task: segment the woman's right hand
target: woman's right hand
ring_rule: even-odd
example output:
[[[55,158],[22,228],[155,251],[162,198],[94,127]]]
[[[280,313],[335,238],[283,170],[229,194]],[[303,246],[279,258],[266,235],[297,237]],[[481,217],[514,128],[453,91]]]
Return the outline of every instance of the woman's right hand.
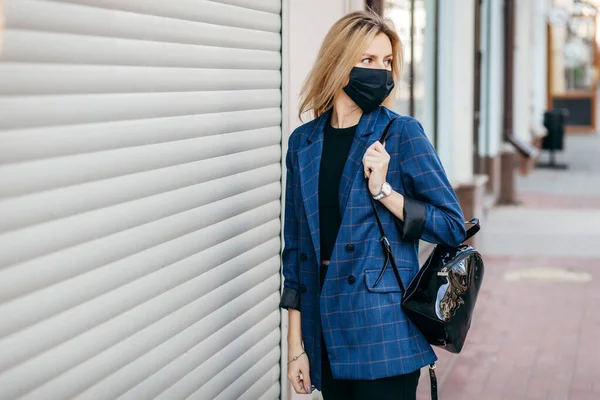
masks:
[[[305,352],[297,359],[288,363],[288,378],[297,394],[311,394],[313,388],[310,381],[309,360],[307,355]],[[289,361],[295,356],[304,352],[304,349],[300,346],[289,347],[289,354],[288,352]]]

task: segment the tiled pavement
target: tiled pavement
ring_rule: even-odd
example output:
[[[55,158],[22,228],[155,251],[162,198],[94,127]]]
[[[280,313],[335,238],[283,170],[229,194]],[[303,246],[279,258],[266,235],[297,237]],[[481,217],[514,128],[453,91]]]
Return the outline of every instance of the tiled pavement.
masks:
[[[558,400],[600,400],[600,136],[568,136],[565,153],[560,158],[571,167],[566,171],[536,170],[528,176],[519,179],[519,206],[495,208],[486,220],[478,247],[485,256],[486,274],[466,346],[460,356],[439,351],[438,374],[441,400],[519,400],[523,399]],[[509,273],[535,270],[543,267],[546,274],[533,274],[534,279],[517,281],[505,279]],[[423,374],[419,392],[419,400],[429,399],[428,377]]]
[[[490,256],[486,258],[486,274],[472,327],[465,348],[459,356],[439,351],[438,373],[441,400],[468,400],[472,399],[501,400],[537,399],[552,400],[585,400],[600,399],[600,347],[597,339],[600,335],[600,314],[597,307],[600,302],[600,259],[583,259],[535,257]],[[505,274],[512,271],[538,267],[570,268],[591,274],[591,283],[574,283],[523,281],[517,282],[504,280]],[[420,385],[420,399],[429,399],[428,380],[425,376]]]

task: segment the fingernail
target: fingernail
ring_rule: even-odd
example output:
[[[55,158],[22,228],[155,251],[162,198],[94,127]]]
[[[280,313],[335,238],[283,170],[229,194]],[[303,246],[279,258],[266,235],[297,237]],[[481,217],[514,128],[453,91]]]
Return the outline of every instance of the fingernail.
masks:
[[[307,393],[310,394],[312,393],[312,391],[311,387],[307,386],[305,388]]]

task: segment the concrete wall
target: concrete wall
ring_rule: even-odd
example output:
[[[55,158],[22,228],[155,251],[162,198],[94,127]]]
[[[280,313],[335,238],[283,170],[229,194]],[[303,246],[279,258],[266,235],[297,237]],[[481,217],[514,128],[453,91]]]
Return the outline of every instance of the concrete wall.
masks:
[[[547,107],[547,50],[546,15],[550,5],[548,0],[516,0],[516,20],[514,94],[514,122],[513,126],[515,135],[521,139],[529,141],[533,138],[532,127],[543,123],[543,113]]]
[[[283,158],[287,150],[287,139],[292,131],[302,123],[297,115],[299,104],[298,97],[303,83],[313,65],[322,42],[330,27],[340,18],[348,12],[365,9],[365,0],[283,0],[282,70],[283,78],[282,98],[283,96],[282,146]],[[287,347],[287,337],[288,317],[286,311],[282,311],[282,359],[281,374],[282,388],[281,399],[286,400],[304,400],[311,399],[311,395],[296,395],[287,380],[287,366],[285,362],[288,358]],[[317,394],[314,398],[321,397]]]
[[[504,71],[503,67],[504,63],[504,22],[503,1],[488,0],[491,8],[490,27],[491,33],[490,42],[491,48],[490,61],[490,82],[487,84],[490,86],[489,113],[489,123],[488,127],[489,143],[489,156],[496,156],[500,153],[503,140],[503,125],[504,111],[503,107],[504,97]]]
[[[482,71],[481,124],[478,154],[483,157],[494,157],[499,154],[502,138],[503,108],[504,91],[503,87],[503,67],[504,53],[503,2],[494,0],[484,0],[482,10]]]
[[[531,39],[533,48],[532,52],[534,56],[533,66],[530,70],[532,82],[532,123],[543,124],[543,114],[547,107],[547,95],[548,91],[547,82],[547,31],[546,16],[550,6],[550,0],[533,0],[532,4]]]
[[[438,121],[438,153],[453,184],[457,185],[471,182],[473,175],[473,83],[474,63],[473,53],[474,27],[474,0],[461,0],[460,2],[454,1],[440,1],[439,32],[439,75],[438,82],[439,86]]]
[[[288,72],[288,95],[287,104],[289,112],[288,119],[290,132],[302,123],[297,116],[299,103],[298,98],[303,82],[313,66],[323,39],[332,25],[345,14],[352,11],[364,9],[365,0],[305,0],[301,1],[287,0],[289,4],[289,19],[288,24],[289,32],[288,43],[289,47],[288,58],[289,67]]]
[[[532,113],[532,78],[530,70],[534,58],[532,54],[531,37],[530,39],[531,31],[530,26],[532,22],[532,17],[531,13],[532,5],[532,0],[516,0],[515,48],[514,57],[514,79],[513,124],[513,128],[515,136],[526,141],[530,141],[530,120]]]

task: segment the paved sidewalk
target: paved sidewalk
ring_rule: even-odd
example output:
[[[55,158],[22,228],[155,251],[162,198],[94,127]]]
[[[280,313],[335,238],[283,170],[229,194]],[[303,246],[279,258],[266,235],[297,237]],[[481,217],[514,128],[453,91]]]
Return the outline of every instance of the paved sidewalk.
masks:
[[[600,400],[600,312],[598,308],[600,301],[600,135],[569,136],[561,160],[571,167],[565,171],[539,169],[518,181],[521,205],[495,208],[486,220],[478,246],[485,258],[486,273],[472,328],[464,350],[459,356],[439,351],[438,373],[441,400],[514,400],[527,399],[560,400]],[[429,399],[428,379],[424,373],[419,392],[419,400]]]

